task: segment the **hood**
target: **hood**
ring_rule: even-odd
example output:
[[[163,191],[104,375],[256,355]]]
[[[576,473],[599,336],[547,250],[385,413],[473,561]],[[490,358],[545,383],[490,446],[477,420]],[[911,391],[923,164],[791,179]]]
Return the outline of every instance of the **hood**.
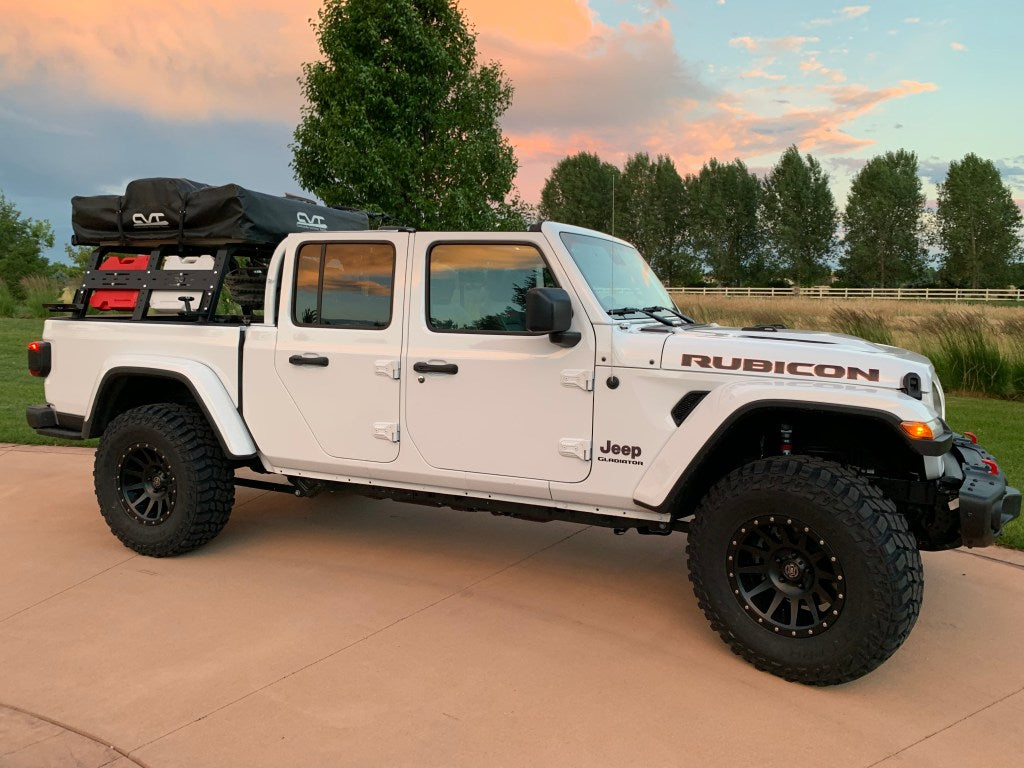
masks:
[[[934,371],[928,359],[917,353],[891,346],[873,343],[856,337],[825,332],[782,329],[771,331],[708,326],[679,326],[666,336],[661,358],[662,369],[691,372],[780,377],[796,380],[815,380],[874,386],[896,389],[903,387],[906,374],[917,373],[924,391],[930,391]]]

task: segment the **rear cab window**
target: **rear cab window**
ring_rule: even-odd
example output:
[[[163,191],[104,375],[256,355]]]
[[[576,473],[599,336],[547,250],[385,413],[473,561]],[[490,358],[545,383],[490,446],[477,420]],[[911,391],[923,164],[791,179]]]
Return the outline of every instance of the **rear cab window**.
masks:
[[[326,326],[339,328],[384,329],[389,327],[392,316],[395,261],[395,248],[390,242],[334,243],[306,243],[298,250],[292,311],[293,323],[300,326]]]

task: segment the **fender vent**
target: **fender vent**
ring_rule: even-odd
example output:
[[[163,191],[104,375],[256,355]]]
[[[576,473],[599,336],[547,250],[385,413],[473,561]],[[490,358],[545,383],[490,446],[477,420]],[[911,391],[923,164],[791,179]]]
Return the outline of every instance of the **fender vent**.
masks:
[[[709,393],[706,391],[693,391],[688,393],[680,399],[672,409],[671,414],[673,420],[677,427],[681,425],[685,419],[689,416],[692,411],[704,398]]]

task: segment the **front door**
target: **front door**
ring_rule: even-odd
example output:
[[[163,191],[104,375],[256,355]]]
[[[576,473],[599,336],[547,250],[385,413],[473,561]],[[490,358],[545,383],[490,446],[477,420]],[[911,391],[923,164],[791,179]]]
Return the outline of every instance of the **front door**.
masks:
[[[593,411],[594,333],[581,308],[576,306],[572,329],[581,333],[581,340],[573,347],[558,346],[546,335],[532,335],[525,330],[525,293],[532,287],[565,285],[567,281],[556,263],[546,257],[543,234],[438,236],[418,233],[414,251],[426,254],[412,275],[408,351],[403,363],[407,376],[406,435],[430,466],[449,470],[576,483],[589,475]]]
[[[292,284],[283,290],[275,362],[276,372],[325,454],[338,458],[387,462],[395,460],[399,454],[400,364],[404,318],[404,284],[409,235],[401,233],[374,233],[363,242],[316,240],[298,246]]]

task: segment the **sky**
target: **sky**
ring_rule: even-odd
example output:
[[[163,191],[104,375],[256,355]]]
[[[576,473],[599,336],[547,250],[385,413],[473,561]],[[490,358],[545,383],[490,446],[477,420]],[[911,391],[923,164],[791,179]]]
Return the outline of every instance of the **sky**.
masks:
[[[1021,92],[1019,31],[1024,25],[1024,4],[1016,0],[877,0],[869,5],[798,0],[458,0],[477,36],[479,60],[500,62],[516,93],[501,125],[519,160],[516,188],[525,201],[537,203],[544,180],[559,159],[586,149],[619,166],[635,152],[670,155],[681,173],[696,172],[711,156],[725,162],[738,158],[763,175],[791,143],[822,161],[841,206],[855,172],[872,156],[900,148],[916,151],[927,196],[932,200],[950,162],[971,151],[994,162],[1019,203],[1024,202],[1024,99]],[[236,183],[268,193],[303,193],[290,169],[290,144],[301,110],[300,66],[319,57],[313,27],[321,0],[35,0],[0,0],[0,190],[27,217],[51,220],[56,234],[55,259],[70,239],[70,197],[121,192],[130,179],[157,176],[185,177],[212,184]]]

